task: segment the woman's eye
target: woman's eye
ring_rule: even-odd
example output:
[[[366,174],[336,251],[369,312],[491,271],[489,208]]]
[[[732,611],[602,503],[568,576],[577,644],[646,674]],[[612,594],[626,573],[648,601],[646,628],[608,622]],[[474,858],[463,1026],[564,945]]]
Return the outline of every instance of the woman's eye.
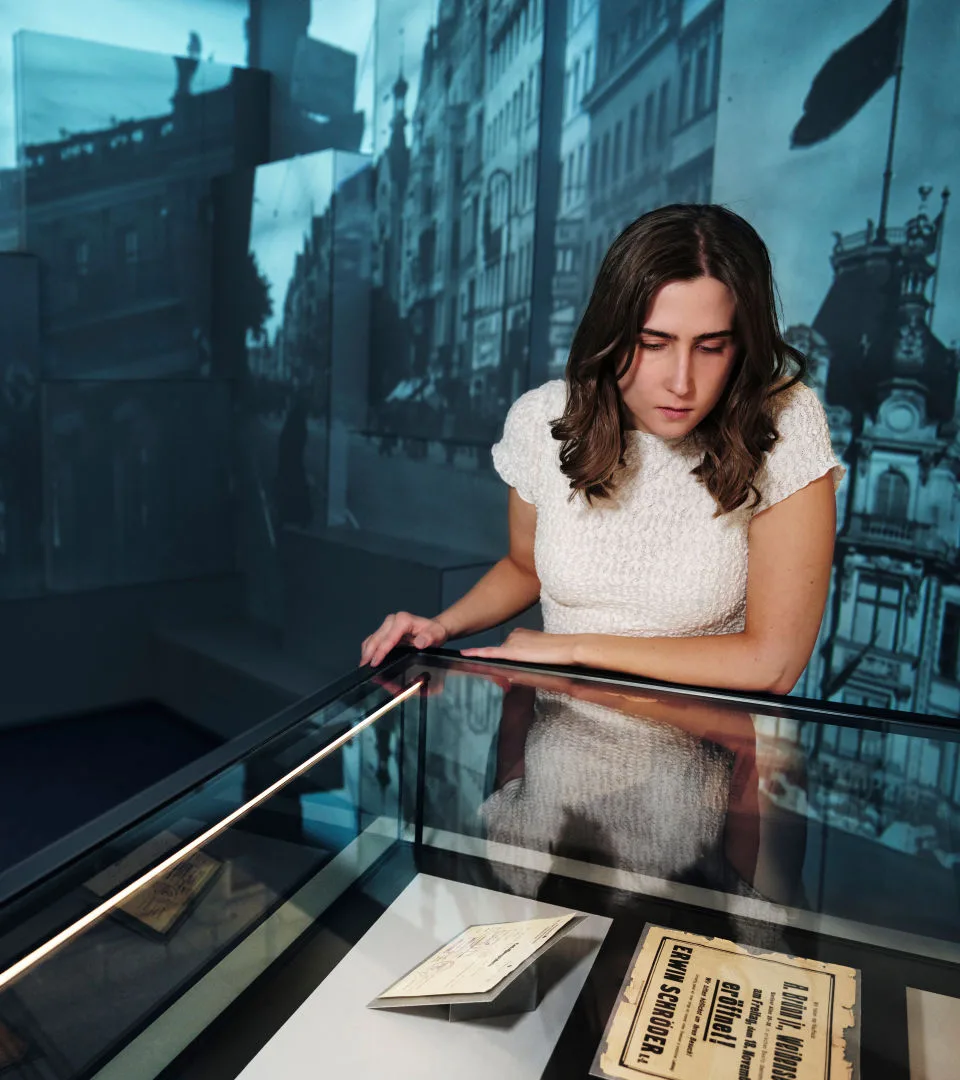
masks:
[[[661,342],[645,342],[641,341],[641,348],[647,351],[653,351],[662,350],[665,346],[665,344]]]
[[[705,345],[701,345],[700,348],[702,352],[713,354],[719,354],[725,352],[725,345],[719,345],[711,346]]]

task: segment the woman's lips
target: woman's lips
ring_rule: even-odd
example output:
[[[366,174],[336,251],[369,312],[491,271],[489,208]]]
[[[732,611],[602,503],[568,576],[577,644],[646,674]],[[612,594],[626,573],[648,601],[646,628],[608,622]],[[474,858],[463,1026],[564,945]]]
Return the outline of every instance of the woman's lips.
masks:
[[[664,417],[669,420],[681,420],[687,418],[692,411],[689,407],[681,409],[665,407],[657,407],[657,411]]]

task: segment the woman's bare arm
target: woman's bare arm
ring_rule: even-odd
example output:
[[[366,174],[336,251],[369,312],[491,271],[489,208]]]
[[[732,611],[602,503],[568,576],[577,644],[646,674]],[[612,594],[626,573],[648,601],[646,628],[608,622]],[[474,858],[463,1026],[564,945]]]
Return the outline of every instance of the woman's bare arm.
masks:
[[[503,623],[533,605],[540,596],[540,582],[534,565],[534,543],[537,515],[536,507],[526,502],[511,487],[508,500],[509,554],[501,559],[459,600],[435,617],[427,618],[402,611],[388,615],[381,626],[362,643],[360,663],[377,666],[398,643],[406,642],[421,648],[443,645],[447,640],[470,635]]]
[[[535,506],[526,502],[511,488],[509,492],[508,510],[510,553],[500,560],[460,599],[435,618],[445,628],[449,638],[463,637],[499,625],[530,607],[540,597],[540,582],[534,565],[534,542],[537,513]]]

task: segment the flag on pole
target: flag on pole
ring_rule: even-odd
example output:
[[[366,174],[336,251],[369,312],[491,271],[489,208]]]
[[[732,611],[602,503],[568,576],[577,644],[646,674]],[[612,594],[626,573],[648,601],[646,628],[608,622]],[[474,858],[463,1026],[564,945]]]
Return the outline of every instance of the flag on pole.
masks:
[[[873,23],[834,52],[816,75],[804,102],[803,114],[791,134],[791,148],[807,147],[828,138],[852,119],[895,73],[906,16],[906,0],[892,0]]]

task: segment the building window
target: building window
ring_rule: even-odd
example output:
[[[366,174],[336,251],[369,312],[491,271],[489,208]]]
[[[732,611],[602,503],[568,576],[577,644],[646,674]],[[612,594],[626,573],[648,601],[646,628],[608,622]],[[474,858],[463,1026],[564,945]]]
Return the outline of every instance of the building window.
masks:
[[[909,482],[904,474],[892,468],[886,470],[878,479],[875,496],[875,516],[886,520],[905,521],[907,516],[909,497]]]
[[[600,173],[600,186],[601,190],[605,190],[608,184],[609,172],[610,146],[610,134],[609,131],[603,134],[602,143]]]
[[[884,756],[884,738],[882,733],[864,728],[861,738],[860,759],[867,761],[882,761]]]
[[[901,595],[901,585],[864,575],[859,578],[854,611],[853,640],[865,644],[872,644],[879,648],[891,651],[895,650],[897,640]]]
[[[699,116],[707,108],[707,76],[708,48],[704,46],[697,50],[694,91],[694,114]]]
[[[691,68],[689,59],[682,64],[678,104],[678,125],[683,125],[688,119]]]
[[[605,67],[608,72],[614,67],[617,59],[618,47],[618,32],[611,32],[607,35],[605,47],[606,53]]]
[[[626,171],[628,174],[632,172],[636,166],[637,138],[637,132],[639,117],[639,111],[637,105],[632,106],[629,114],[627,135],[626,152]]]
[[[948,602],[944,605],[938,661],[938,672],[942,677],[957,681],[960,667],[960,604]]]
[[[83,277],[89,275],[90,254],[89,243],[85,240],[76,243],[74,250],[75,265],[78,276]]]
[[[645,157],[649,154],[652,144],[654,117],[654,110],[655,106],[654,95],[651,93],[646,96],[644,107],[644,127],[642,141],[642,149]]]
[[[859,754],[860,744],[860,733],[859,729],[851,727],[844,727],[839,729],[839,734],[837,752],[842,756],[850,758],[857,758]]]
[[[613,146],[612,173],[612,179],[614,183],[618,182],[620,178],[622,166],[622,121],[618,120],[615,126]]]
[[[657,145],[661,150],[666,144],[668,128],[669,82],[667,81],[660,85],[659,92],[657,134]]]

